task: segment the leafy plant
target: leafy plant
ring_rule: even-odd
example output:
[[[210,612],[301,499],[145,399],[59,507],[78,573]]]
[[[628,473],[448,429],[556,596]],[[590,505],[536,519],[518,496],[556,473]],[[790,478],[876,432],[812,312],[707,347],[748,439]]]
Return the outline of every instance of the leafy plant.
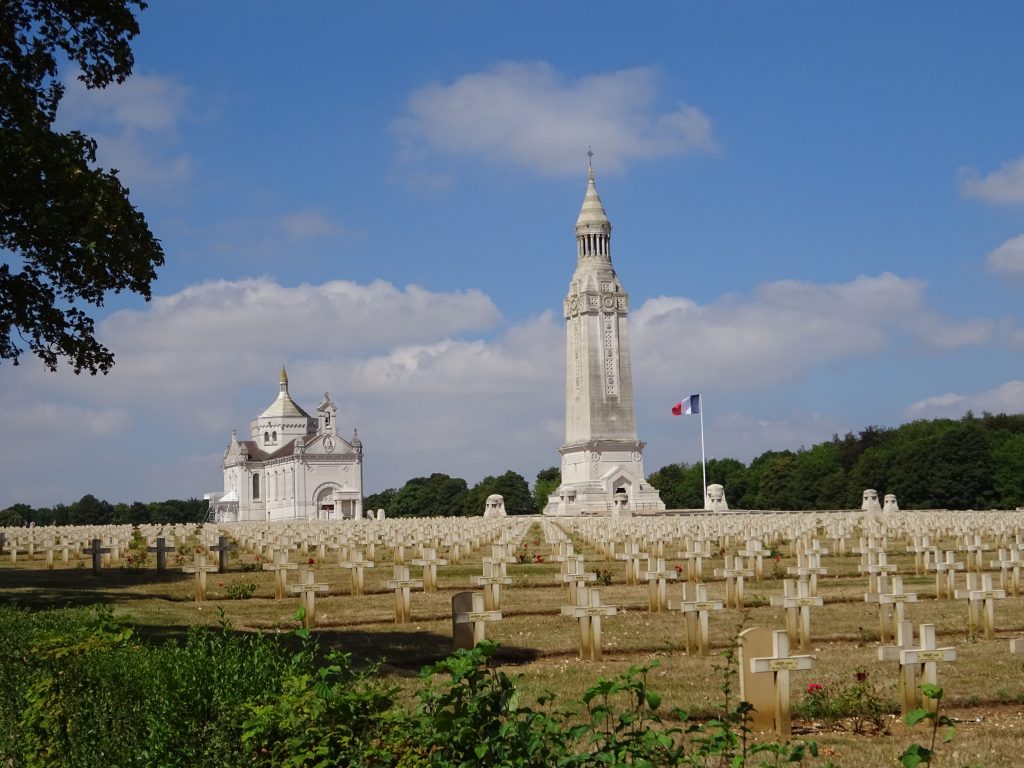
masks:
[[[845,684],[813,682],[808,685],[804,697],[793,710],[801,718],[820,721],[827,727],[845,728],[859,734],[868,732],[887,733],[889,729],[890,715],[896,710],[897,704],[883,694],[871,679],[866,669],[858,668],[854,673],[852,682]]]
[[[236,581],[227,584],[225,590],[228,598],[242,600],[251,598],[254,594],[257,588],[257,584],[250,582],[240,582]]]
[[[125,557],[125,564],[121,567],[133,570],[138,570],[142,568],[147,564],[149,555],[148,544],[146,539],[136,527],[133,532]]]
[[[939,712],[939,707],[943,694],[942,688],[934,684],[926,683],[921,686],[924,696],[935,701],[935,709],[921,708],[916,709],[907,714],[906,719],[907,725],[912,727],[925,720],[931,720],[931,735],[929,747],[914,743],[908,746],[900,756],[901,765],[905,768],[915,768],[920,765],[930,766],[933,758],[939,729],[945,728],[943,743],[949,743],[955,736],[955,727],[953,721],[945,715]]]

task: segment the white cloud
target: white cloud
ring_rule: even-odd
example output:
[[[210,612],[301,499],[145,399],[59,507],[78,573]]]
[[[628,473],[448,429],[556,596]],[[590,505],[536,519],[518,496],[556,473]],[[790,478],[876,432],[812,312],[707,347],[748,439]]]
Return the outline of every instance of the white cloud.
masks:
[[[71,430],[78,440],[107,437],[121,432],[131,423],[131,416],[125,407],[99,408],[90,408],[35,398],[28,402],[6,396],[2,401],[5,413],[5,429],[26,435],[34,434],[37,438],[48,439]]]
[[[308,239],[321,237],[342,232],[343,228],[324,211],[313,209],[302,211],[298,211],[281,217],[280,222],[281,226],[287,235],[294,239]]]
[[[637,368],[646,376],[659,381],[678,381],[683,370],[695,386],[702,382],[737,391],[764,387],[796,377],[808,368],[862,359],[882,351],[898,336],[906,335],[919,345],[948,349],[985,342],[992,336],[993,324],[988,320],[953,321],[927,307],[924,283],[885,272],[877,277],[862,276],[846,283],[818,284],[788,280],[762,284],[750,298],[728,295],[703,306],[685,298],[664,296],[648,300],[634,313],[630,328]]]
[[[997,413],[1024,413],[1024,381],[1012,380],[992,389],[980,393],[964,395],[951,393],[926,398],[914,403],[905,410],[909,418],[960,417],[970,410],[976,413],[986,412]]]
[[[122,180],[133,190],[165,190],[188,179],[192,171],[192,160],[189,154],[178,150],[176,132],[186,114],[190,90],[173,78],[155,75],[133,75],[121,84],[114,84],[102,89],[87,89],[72,73],[65,81],[66,91],[60,107],[58,126],[63,130],[78,128],[92,135],[98,141],[97,162],[101,167],[118,169]]]
[[[487,71],[468,74],[448,84],[434,83],[412,92],[408,100],[406,114],[391,126],[407,156],[421,156],[426,150],[458,155],[480,156],[494,162],[521,165],[552,175],[580,172],[585,146],[593,146],[602,170],[618,170],[631,161],[714,148],[710,118],[697,108],[679,102],[669,109],[659,109],[657,72],[649,66],[570,79],[544,62],[505,62]]]
[[[189,95],[189,89],[171,77],[135,74],[120,84],[114,84],[102,89],[87,89],[76,76],[69,76],[65,82],[66,90],[61,105],[61,117],[70,121],[87,120],[91,123],[155,132],[173,130],[184,113]]]
[[[989,253],[986,257],[986,264],[989,270],[995,273],[1019,277],[1024,277],[1024,235],[1020,235],[1007,241]]]
[[[100,336],[115,352],[118,360],[110,376],[96,378],[46,373],[37,367],[0,368],[0,389],[6,396],[6,412],[22,411],[8,439],[33,446],[19,466],[0,466],[0,507],[33,476],[42,490],[52,485],[39,436],[57,434],[70,423],[90,438],[90,450],[77,453],[74,473],[61,483],[73,489],[64,501],[91,492],[113,501],[199,494],[220,483],[217,457],[233,428],[244,434],[249,421],[275,397],[279,365],[287,364],[295,398],[310,407],[329,389],[340,405],[342,430],[358,427],[367,452],[366,483],[371,491],[438,470],[474,480],[512,467],[530,478],[541,467],[556,464],[564,427],[564,324],[552,311],[493,333],[501,317],[491,298],[479,291],[440,293],[413,286],[401,288],[380,281],[365,285],[342,281],[286,287],[268,278],[205,282],[153,300],[143,311],[117,311],[99,325]],[[766,449],[807,446],[839,430],[840,415],[797,412],[759,420],[757,398],[784,382],[849,363],[853,375],[864,375],[864,363],[901,341],[937,345],[984,338],[927,307],[923,283],[885,274],[826,285],[786,281],[765,284],[749,296],[726,296],[703,305],[682,297],[664,296],[647,301],[630,316],[634,384],[642,438],[651,441],[648,470],[677,460],[678,436],[668,437],[667,407],[687,391],[718,390],[712,455],[750,457]],[[213,456],[206,467],[191,456]]]
[[[982,177],[975,168],[961,169],[961,178],[960,188],[962,196],[997,203],[1024,203],[1024,156],[1005,163],[999,168]]]

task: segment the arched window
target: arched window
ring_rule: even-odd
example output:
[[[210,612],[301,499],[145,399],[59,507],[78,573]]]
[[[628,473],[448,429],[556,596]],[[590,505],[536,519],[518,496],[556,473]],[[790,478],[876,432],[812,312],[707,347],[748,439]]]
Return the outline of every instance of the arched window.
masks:
[[[272,432],[272,442],[275,443],[277,442],[277,435],[276,430]]]
[[[270,436],[269,432],[265,432],[264,435],[264,443],[267,444],[270,442]]]
[[[260,499],[260,478],[258,473],[254,473],[252,477],[252,499]]]

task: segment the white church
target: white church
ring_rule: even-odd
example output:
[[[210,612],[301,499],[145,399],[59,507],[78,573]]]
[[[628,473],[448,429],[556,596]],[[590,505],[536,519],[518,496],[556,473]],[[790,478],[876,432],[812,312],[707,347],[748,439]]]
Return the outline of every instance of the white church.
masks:
[[[350,442],[338,435],[337,407],[326,392],[316,411],[316,417],[312,417],[289,396],[287,372],[282,368],[277,398],[266,410],[250,422],[250,440],[239,440],[234,430],[223,457],[224,492],[205,495],[210,502],[211,518],[219,522],[294,519],[348,519],[362,517],[362,445],[355,430]]]
[[[657,490],[646,482],[643,461],[644,444],[637,437],[627,320],[630,301],[611,263],[611,225],[596,188],[592,164],[588,171],[588,186],[576,226],[577,260],[563,308],[567,337],[566,380],[566,442],[560,447],[562,483],[550,497],[543,514],[563,516],[652,514],[666,510]]]

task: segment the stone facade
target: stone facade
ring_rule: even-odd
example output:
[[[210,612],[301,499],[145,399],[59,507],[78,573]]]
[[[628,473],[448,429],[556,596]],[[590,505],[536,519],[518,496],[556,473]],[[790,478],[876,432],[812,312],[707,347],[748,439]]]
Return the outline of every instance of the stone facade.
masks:
[[[250,422],[250,440],[239,440],[234,430],[223,458],[224,493],[207,495],[216,518],[221,520],[336,519],[362,517],[362,445],[355,430],[349,442],[338,435],[337,407],[326,392],[313,418],[296,404],[289,395],[287,373],[282,369],[277,399],[259,416]]]
[[[563,306],[567,337],[566,380],[566,441],[560,448],[562,484],[550,497],[543,513],[550,515],[615,515],[658,512],[666,509],[656,490],[645,481],[642,452],[645,445],[637,438],[627,320],[629,300],[611,263],[611,226],[597,192],[592,166],[588,174],[588,186],[576,226],[577,262]]]

